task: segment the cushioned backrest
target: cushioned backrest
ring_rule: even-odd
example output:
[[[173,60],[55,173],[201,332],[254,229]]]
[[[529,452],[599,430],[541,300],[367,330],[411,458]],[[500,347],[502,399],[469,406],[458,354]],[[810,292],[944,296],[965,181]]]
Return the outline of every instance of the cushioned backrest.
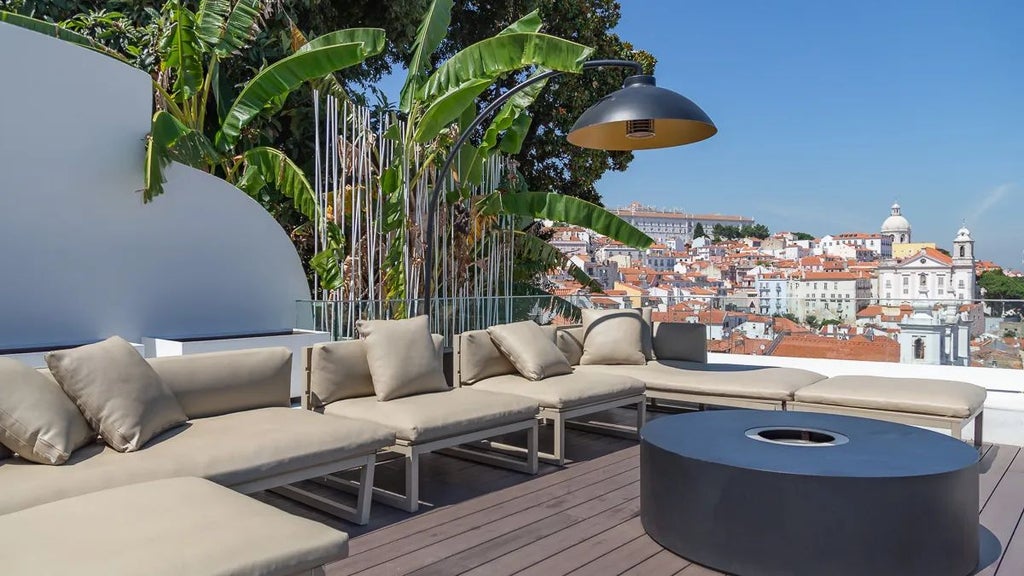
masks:
[[[654,355],[659,360],[674,360],[707,363],[706,335],[706,328],[705,324],[668,322],[654,322],[653,347]]]
[[[457,379],[460,384],[472,384],[489,377],[518,373],[515,368],[494,344],[486,330],[472,330],[457,335],[457,356],[455,360],[458,371]]]
[[[577,326],[559,327],[556,333],[556,344],[565,356],[571,365],[579,365],[583,352],[583,343],[585,331],[583,326],[575,325]]]
[[[317,408],[334,401],[375,395],[373,384],[366,355],[365,342],[355,339],[316,344],[310,350],[308,385],[310,394],[310,408]],[[436,354],[443,355],[443,335],[431,334]]]
[[[234,412],[266,407],[290,406],[291,353],[286,347],[255,349],[152,358],[148,360],[163,382],[175,395],[184,411],[190,419],[214,416]]]

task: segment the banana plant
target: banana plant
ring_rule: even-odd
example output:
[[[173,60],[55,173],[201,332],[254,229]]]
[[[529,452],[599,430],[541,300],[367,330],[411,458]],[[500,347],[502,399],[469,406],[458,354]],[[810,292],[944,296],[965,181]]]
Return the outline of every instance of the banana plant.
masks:
[[[335,31],[299,44],[291,55],[265,67],[241,87],[240,93],[233,100],[220,79],[221,63],[251,44],[260,29],[262,14],[272,6],[273,0],[201,0],[195,13],[181,0],[169,0],[163,4],[160,22],[159,72],[153,80],[156,108],[147,142],[143,199],[147,202],[163,193],[164,169],[171,160],[213,173],[254,196],[271,187],[292,200],[296,208],[311,221],[318,217],[314,190],[299,166],[283,152],[271,147],[243,143],[243,132],[255,119],[275,113],[291,92],[306,82],[334,79],[332,74],[382,52],[385,39],[382,29],[362,28]],[[119,59],[127,59],[87,37],[46,22],[14,14],[0,12],[0,20],[51,35]],[[216,122],[207,117],[216,113]]]

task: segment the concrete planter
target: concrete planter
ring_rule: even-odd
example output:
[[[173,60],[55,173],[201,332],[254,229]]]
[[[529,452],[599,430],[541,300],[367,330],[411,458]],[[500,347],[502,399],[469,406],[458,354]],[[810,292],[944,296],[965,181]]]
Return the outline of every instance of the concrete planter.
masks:
[[[159,357],[211,352],[283,346],[291,350],[293,356],[292,363],[291,398],[300,398],[305,385],[303,358],[303,349],[316,343],[332,341],[330,333],[302,330],[294,330],[290,332],[229,336],[170,338],[142,337],[146,357]]]

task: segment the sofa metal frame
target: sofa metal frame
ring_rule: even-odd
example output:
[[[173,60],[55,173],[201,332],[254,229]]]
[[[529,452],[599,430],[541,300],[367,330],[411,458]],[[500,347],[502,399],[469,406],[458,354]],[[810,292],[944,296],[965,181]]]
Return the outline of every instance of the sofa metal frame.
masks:
[[[569,408],[541,407],[537,419],[546,423],[551,421],[553,432],[553,444],[551,452],[538,451],[539,458],[546,463],[562,466],[566,464],[565,445],[566,428],[570,428],[603,434],[637,439],[646,419],[646,397],[643,393]],[[636,428],[592,421],[582,422],[569,420],[590,414],[635,404],[637,412]],[[456,387],[472,387],[472,384],[463,383],[461,366],[462,344],[461,334],[456,334],[453,344],[453,380]],[[512,451],[523,451],[521,447],[498,442],[490,442],[490,446],[496,449]]]
[[[535,418],[421,443],[397,439],[394,445],[381,449],[381,453],[396,453],[402,455],[404,472],[404,493],[398,493],[373,486],[373,469],[376,464],[372,458],[364,468],[358,481],[346,479],[334,474],[326,474],[315,479],[320,484],[349,492],[357,492],[360,504],[366,499],[366,515],[368,519],[370,494],[378,502],[412,513],[419,510],[419,464],[421,455],[434,452],[534,475],[538,473],[538,424]],[[513,457],[498,453],[469,449],[465,445],[483,441],[498,436],[525,430],[528,434],[524,459]],[[305,387],[301,401],[302,408],[315,411],[312,400],[312,375],[311,366],[313,347],[305,347],[303,355],[304,361]],[[321,500],[329,502],[328,506],[342,506],[325,498],[313,495],[315,499],[311,505],[318,508]],[[363,487],[372,487],[368,491]]]

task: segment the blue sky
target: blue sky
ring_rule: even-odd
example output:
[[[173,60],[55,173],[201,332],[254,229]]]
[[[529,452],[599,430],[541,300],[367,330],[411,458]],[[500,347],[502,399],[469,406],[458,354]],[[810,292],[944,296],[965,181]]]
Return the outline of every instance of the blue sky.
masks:
[[[736,213],[751,216],[775,230],[799,230],[818,234],[877,230],[894,200],[900,201],[917,241],[933,241],[947,249],[964,219],[976,240],[977,256],[1020,269],[1024,236],[1024,3],[1018,0],[986,1],[904,0],[899,2],[784,0],[770,2],[622,0],[622,19],[616,33],[658,57],[657,82],[692,99],[712,117],[720,131],[713,139],[685,147],[638,153],[626,173],[610,173],[597,184],[607,206],[619,206],[632,200],[696,212]]]
[[[606,205],[615,207],[635,200],[660,207],[751,216],[775,230],[805,231],[818,235],[851,231],[877,231],[894,201],[899,201],[918,241],[932,241],[947,249],[964,219],[976,240],[976,255],[1019,270],[1024,249],[1024,0],[906,0],[894,1],[776,0],[622,0],[622,19],[616,33],[658,57],[657,82],[692,99],[712,117],[720,131],[713,139],[680,148],[640,152],[625,173],[608,173],[597,185]],[[394,98],[404,71],[380,84]]]

